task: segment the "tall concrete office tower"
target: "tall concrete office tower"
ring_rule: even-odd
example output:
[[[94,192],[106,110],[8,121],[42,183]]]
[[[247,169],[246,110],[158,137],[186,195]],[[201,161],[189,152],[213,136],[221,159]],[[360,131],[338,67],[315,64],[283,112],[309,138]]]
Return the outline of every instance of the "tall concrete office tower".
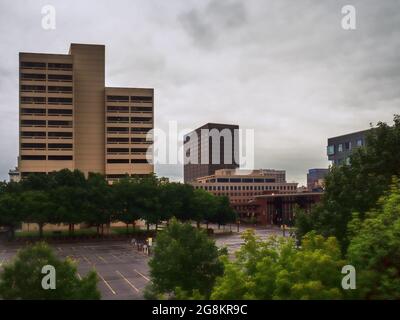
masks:
[[[20,53],[20,87],[19,91],[20,127],[18,168],[22,178],[30,173],[48,173],[66,168],[71,170],[78,169],[85,173],[94,172],[105,174],[109,180],[115,180],[127,175],[144,175],[154,172],[151,162],[152,138],[147,134],[154,126],[153,111],[154,90],[141,88],[105,88],[105,45],[71,44],[69,54]]]

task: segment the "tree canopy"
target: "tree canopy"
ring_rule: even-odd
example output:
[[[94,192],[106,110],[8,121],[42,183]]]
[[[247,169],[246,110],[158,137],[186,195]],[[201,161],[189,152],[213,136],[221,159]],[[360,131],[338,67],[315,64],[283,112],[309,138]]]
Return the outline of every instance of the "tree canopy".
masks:
[[[74,299],[79,300],[88,299],[93,300],[100,299],[100,293],[97,288],[97,276],[95,271],[91,271],[80,280],[77,275],[77,269],[75,263],[69,259],[62,261],[57,258],[49,247],[43,243],[39,243],[20,250],[12,262],[4,266],[4,270],[0,274],[0,296],[2,299],[53,300],[63,299],[70,300]],[[42,280],[45,275],[42,272],[42,268],[47,265],[54,266],[56,273],[56,288],[45,290],[42,286]]]
[[[305,236],[301,248],[296,247],[293,239],[273,236],[264,241],[256,238],[253,230],[249,230],[242,236],[245,242],[236,253],[236,260],[231,260],[224,256],[224,273],[222,277],[218,277],[211,296],[212,299],[233,299],[237,300],[250,299],[262,300],[279,299],[339,299],[344,296],[340,287],[341,279],[341,268],[346,264],[341,258],[340,249],[337,242],[333,237],[326,239],[322,236],[311,233]]]
[[[365,220],[360,219],[359,213],[354,214],[352,220],[349,225],[349,231],[351,239],[347,254],[349,263],[355,266],[357,272],[357,290],[354,291],[355,297],[366,299],[400,299],[400,183],[398,179],[395,179],[390,190],[378,202],[378,206],[365,214]]]
[[[325,192],[321,203],[314,208],[310,213],[300,213],[295,217],[299,236],[301,237],[313,229],[324,236],[335,236],[341,244],[342,249],[344,253],[349,243],[348,231],[347,227],[354,212],[358,212],[360,220],[364,218],[365,214],[376,206],[378,200],[390,187],[392,176],[400,176],[400,115],[395,115],[393,127],[381,122],[368,133],[365,146],[354,150],[350,158],[350,164],[346,164],[332,167],[325,180]]]
[[[136,220],[142,219],[149,225],[157,225],[174,217],[182,221],[211,222],[222,224],[236,221],[236,217],[226,197],[217,197],[203,190],[195,189],[190,185],[178,183],[170,183],[165,179],[150,175],[146,177],[126,177],[110,185],[102,174],[90,173],[87,178],[78,170],[72,171],[65,169],[60,171],[47,174],[31,174],[20,182],[1,183],[0,188],[0,225],[8,227],[13,235],[15,229],[23,222],[39,224],[39,235],[43,235],[43,227],[47,224],[69,224],[71,233],[75,224],[84,223],[89,226],[96,226],[99,231],[103,230],[103,226],[115,221],[122,221],[127,225],[134,224]]]
[[[170,294],[174,295],[183,291],[190,295],[194,292],[207,297],[211,292],[216,277],[222,275],[223,269],[222,263],[219,259],[221,253],[216,246],[214,240],[210,239],[205,232],[197,229],[187,223],[179,223],[177,220],[173,219],[167,228],[158,234],[153,256],[149,263],[153,291],[159,294]]]

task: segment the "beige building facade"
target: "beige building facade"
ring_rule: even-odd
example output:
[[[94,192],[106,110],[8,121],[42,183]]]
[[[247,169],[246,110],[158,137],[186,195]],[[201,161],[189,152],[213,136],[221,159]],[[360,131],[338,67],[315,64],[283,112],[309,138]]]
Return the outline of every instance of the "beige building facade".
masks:
[[[69,54],[19,53],[20,70],[19,93],[20,129],[18,168],[22,178],[31,173],[48,173],[66,168],[71,170],[78,169],[85,173],[94,172],[105,174],[109,180],[114,180],[126,175],[145,175],[153,172],[151,161],[152,139],[142,139],[143,133],[152,129],[154,125],[154,90],[138,88],[106,88],[105,83],[105,45],[71,44]],[[122,128],[114,131],[109,128]]]
[[[208,176],[197,178],[195,182],[189,183],[196,189],[203,189],[217,196],[227,196],[233,208],[242,216],[249,215],[249,203],[254,200],[257,196],[268,194],[281,193],[292,193],[297,192],[297,188],[298,184],[293,182],[290,183],[286,181],[286,172],[282,170],[263,169],[257,170],[223,169],[215,171],[215,174]]]

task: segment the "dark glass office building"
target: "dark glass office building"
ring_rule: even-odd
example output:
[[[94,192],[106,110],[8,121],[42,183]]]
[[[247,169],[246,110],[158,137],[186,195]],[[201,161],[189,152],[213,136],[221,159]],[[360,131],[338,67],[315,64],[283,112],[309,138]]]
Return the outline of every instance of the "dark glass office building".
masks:
[[[216,170],[223,169],[235,169],[239,167],[239,126],[235,125],[211,123],[208,123],[184,136],[184,155],[185,159],[184,166],[184,183],[193,181],[197,178],[214,174]]]
[[[328,141],[327,152],[328,158],[332,163],[334,165],[349,164],[349,157],[353,151],[355,149],[364,145],[365,145],[366,137],[367,134],[370,130],[361,131],[352,133],[340,136],[329,138]]]

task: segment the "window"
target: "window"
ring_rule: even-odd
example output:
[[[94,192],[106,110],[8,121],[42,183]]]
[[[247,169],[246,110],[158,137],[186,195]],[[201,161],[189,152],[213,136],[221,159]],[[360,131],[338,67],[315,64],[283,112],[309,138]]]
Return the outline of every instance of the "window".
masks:
[[[131,151],[134,154],[142,154],[147,152],[147,148],[132,148]]]
[[[51,93],[72,93],[72,87],[64,86],[48,86],[48,92]]]
[[[345,149],[347,150],[351,150],[352,147],[351,142],[346,142],[345,145]]]
[[[359,147],[363,146],[363,140],[362,139],[358,139],[356,143],[357,145],[357,147]]]
[[[131,112],[146,112],[151,113],[152,111],[152,107],[150,106],[148,107],[131,107]]]
[[[48,63],[48,69],[59,70],[72,70],[72,64],[64,63]]]
[[[63,75],[53,74],[49,74],[48,77],[48,81],[52,81],[56,82],[57,81],[72,82],[72,75]]]
[[[343,144],[339,144],[338,147],[338,152],[343,152]]]
[[[119,112],[128,113],[129,111],[129,107],[125,106],[107,106],[107,112]]]
[[[46,144],[44,143],[22,143],[21,145],[21,149],[44,149],[46,148]]]
[[[30,108],[21,108],[21,114],[26,115],[46,115],[46,109]]]
[[[49,97],[48,99],[48,103],[51,104],[64,104],[71,105],[72,103],[72,98],[59,98]]]
[[[107,122],[117,122],[128,123],[129,121],[129,117],[107,117]]]
[[[44,74],[39,74],[25,73],[21,73],[21,79],[23,80],[42,81],[46,79],[46,75]]]
[[[327,148],[327,155],[330,156],[335,154],[335,150],[334,145],[329,145]]]
[[[46,102],[46,101],[45,97],[21,97],[21,103],[26,104],[45,104]]]
[[[28,62],[22,61],[20,64],[21,68],[32,69],[45,69],[46,67],[46,63],[40,62]]]
[[[107,138],[107,143],[110,144],[119,144],[117,143],[128,144],[129,142],[129,138]]]
[[[129,128],[121,127],[108,127],[107,130],[108,133],[129,133]]]
[[[131,120],[134,123],[152,123],[152,118],[150,117],[132,117]]]
[[[133,159],[132,158],[131,163],[142,164],[146,164],[149,162],[145,159]]]
[[[146,134],[152,130],[152,128],[131,128],[131,133],[144,134]]]
[[[107,101],[110,102],[129,102],[129,97],[127,96],[108,95],[107,97]]]
[[[129,159],[107,159],[107,163],[112,164],[124,164],[129,163]]]
[[[45,92],[46,90],[46,86],[32,85],[21,85],[21,92]]]
[[[45,138],[46,136],[46,132],[37,132],[23,131],[22,133],[21,131],[21,136],[23,137],[34,138],[32,137],[37,138]]]
[[[107,153],[112,154],[110,153],[128,154],[129,152],[129,148],[107,148]]]
[[[72,115],[72,109],[49,109],[48,111],[48,115],[50,116],[67,115]]]
[[[136,102],[153,102],[153,97],[151,96],[131,96],[131,101]]]
[[[49,145],[48,143],[48,148],[51,149],[72,149],[72,144],[64,143],[50,143]]]
[[[146,138],[132,138],[131,141],[133,143],[145,143],[147,142]]]
[[[48,126],[55,127],[72,127],[72,121],[61,121],[53,120],[49,120],[48,122]]]
[[[48,158],[48,160],[64,161],[68,161],[73,160],[73,157],[72,156],[62,155],[49,155]]]
[[[38,127],[42,127],[46,126],[46,121],[44,120],[21,120],[21,126],[24,127],[29,126]]]
[[[22,155],[21,158],[21,160],[46,160],[46,156],[44,155]]]
[[[57,138],[68,139],[72,138],[73,135],[72,132],[48,132],[48,135],[49,139],[53,139]]]

